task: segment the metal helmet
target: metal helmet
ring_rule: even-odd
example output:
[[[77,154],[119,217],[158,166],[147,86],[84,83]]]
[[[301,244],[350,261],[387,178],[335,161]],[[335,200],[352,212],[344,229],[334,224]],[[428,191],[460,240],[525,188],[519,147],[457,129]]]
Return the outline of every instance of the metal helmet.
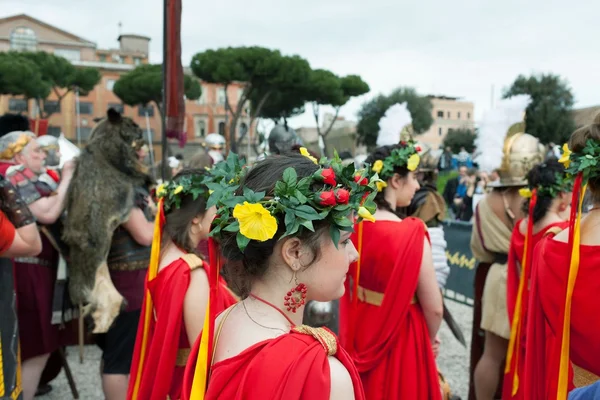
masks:
[[[538,139],[531,135],[522,132],[510,135],[506,138],[504,143],[502,163],[499,170],[500,180],[496,182],[492,182],[487,185],[490,187],[500,187],[523,186],[527,185],[526,175],[532,167],[544,161],[545,153],[544,148]]]
[[[205,145],[208,149],[213,150],[221,150],[225,147],[226,141],[225,137],[219,134],[215,133],[209,133],[205,138]]]
[[[290,151],[294,145],[298,143],[298,137],[294,130],[290,127],[282,125],[277,124],[271,131],[269,135],[268,141],[269,145],[269,152],[272,154],[281,154]]]
[[[56,137],[49,135],[44,135],[37,138],[37,141],[41,149],[45,152],[47,156],[45,161],[45,165],[49,167],[55,167],[60,165],[60,161],[61,157],[59,141]]]

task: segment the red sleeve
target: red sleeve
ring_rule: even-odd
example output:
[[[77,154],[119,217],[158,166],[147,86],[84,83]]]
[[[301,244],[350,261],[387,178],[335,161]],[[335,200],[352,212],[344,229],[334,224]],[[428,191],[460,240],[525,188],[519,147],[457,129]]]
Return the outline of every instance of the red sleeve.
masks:
[[[8,250],[13,243],[16,231],[13,225],[2,211],[0,211],[0,254],[1,254]]]

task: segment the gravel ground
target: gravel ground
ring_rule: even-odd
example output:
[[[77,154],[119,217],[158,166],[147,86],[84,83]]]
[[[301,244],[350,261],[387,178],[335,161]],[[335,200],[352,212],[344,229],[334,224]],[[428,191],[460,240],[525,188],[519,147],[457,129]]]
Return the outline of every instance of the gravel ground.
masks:
[[[440,331],[440,338],[442,342],[438,365],[440,370],[445,376],[451,386],[453,393],[466,400],[468,392],[468,376],[469,358],[468,351],[457,341],[444,323]],[[84,362],[80,365],[77,347],[69,347],[67,357],[79,391],[79,398],[83,400],[99,400],[103,399],[100,379],[99,375],[100,351],[96,346],[86,346]],[[470,348],[470,335],[472,323],[472,310],[470,306],[446,299],[447,306],[462,329],[468,345]],[[52,383],[53,389],[48,395],[36,397],[40,400],[65,400],[73,398],[63,371]]]

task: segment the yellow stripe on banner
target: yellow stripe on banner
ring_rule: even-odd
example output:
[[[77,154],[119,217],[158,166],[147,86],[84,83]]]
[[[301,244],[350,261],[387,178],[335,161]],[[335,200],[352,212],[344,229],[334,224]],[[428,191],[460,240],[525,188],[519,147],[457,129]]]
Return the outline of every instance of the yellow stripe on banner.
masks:
[[[569,367],[570,357],[570,332],[571,310],[572,297],[579,267],[580,253],[580,246],[581,234],[580,230],[582,207],[583,201],[587,187],[587,185],[584,185],[580,194],[578,207],[573,236],[573,244],[569,272],[567,290],[565,302],[565,313],[563,323],[563,337],[561,345],[560,365],[558,381],[557,400],[567,400]]]
[[[513,377],[512,395],[515,396],[519,387],[518,364],[519,360],[520,334],[522,326],[522,319],[521,310],[523,299],[523,294],[525,289],[527,266],[528,259],[529,233],[528,231],[525,236],[524,251],[521,263],[521,271],[517,297],[513,318],[505,368],[505,374],[510,372],[511,370],[513,355],[515,359],[515,371]]]
[[[209,365],[208,364],[209,347],[210,309],[210,297],[207,305],[204,324],[201,339],[200,346],[195,369],[190,397],[191,400],[204,400],[207,385]]]
[[[137,373],[135,377],[134,387],[132,397],[133,400],[137,400],[138,398],[139,391],[147,347],[148,345],[148,334],[153,313],[153,304],[151,296],[148,290],[146,290],[144,308],[144,323],[142,342],[139,363],[137,369]],[[163,206],[163,200],[161,199],[158,205],[158,211],[155,220],[152,246],[151,249],[151,256],[147,276],[147,282],[151,281],[157,276],[159,263],[162,235],[161,222]]]

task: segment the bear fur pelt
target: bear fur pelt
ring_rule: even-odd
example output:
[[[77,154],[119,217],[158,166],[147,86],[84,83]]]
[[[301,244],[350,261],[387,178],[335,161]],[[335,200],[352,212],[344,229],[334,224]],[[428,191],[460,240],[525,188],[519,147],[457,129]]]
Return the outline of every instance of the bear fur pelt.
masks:
[[[113,234],[117,227],[127,221],[134,204],[135,187],[154,184],[153,178],[148,174],[146,168],[138,159],[136,149],[143,138],[143,132],[137,124],[113,109],[109,109],[106,118],[99,122],[92,132],[88,145],[82,150],[67,194],[66,205],[67,216],[62,238],[70,247],[68,266],[69,276],[69,291],[74,304],[85,304],[85,314],[91,313],[94,323],[94,333],[106,332],[126,302],[115,288],[110,278],[107,261]]]

